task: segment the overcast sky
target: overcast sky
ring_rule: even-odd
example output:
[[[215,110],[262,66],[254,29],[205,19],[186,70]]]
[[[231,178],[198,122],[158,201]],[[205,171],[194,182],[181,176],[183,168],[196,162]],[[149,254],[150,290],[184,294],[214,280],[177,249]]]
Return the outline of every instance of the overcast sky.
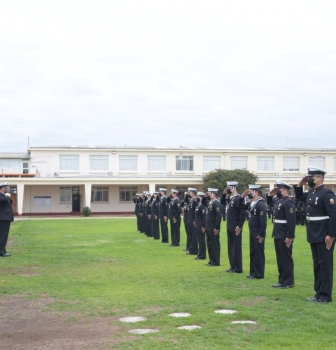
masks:
[[[29,137],[31,147],[71,145],[141,146],[252,147],[306,147],[310,148],[336,147],[336,1],[314,0],[215,1],[107,0],[0,0],[0,118],[2,125],[0,136],[0,152],[26,152]]]

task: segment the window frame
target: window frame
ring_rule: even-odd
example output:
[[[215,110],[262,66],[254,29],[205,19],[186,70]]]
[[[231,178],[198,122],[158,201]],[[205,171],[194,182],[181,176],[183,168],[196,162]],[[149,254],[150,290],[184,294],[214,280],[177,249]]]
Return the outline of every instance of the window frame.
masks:
[[[175,161],[176,171],[181,172],[193,172],[194,170],[194,156],[187,156],[181,155],[179,156],[175,156]],[[182,169],[178,169],[178,162],[180,162],[181,168]],[[183,163],[184,164],[185,164],[187,169],[184,169]],[[185,162],[187,163],[184,163]]]
[[[257,171],[262,173],[265,172],[274,172],[274,156],[257,156]],[[272,163],[272,168],[270,169],[265,170],[264,167],[264,165],[262,169],[260,169],[260,163],[261,161],[265,162],[266,158],[268,162],[271,161]],[[269,168],[269,165],[267,165],[267,168]]]
[[[214,170],[222,168],[221,167],[221,156],[203,156],[203,172],[209,172]],[[215,164],[217,165],[213,165],[207,168],[206,167],[206,163],[211,164]],[[214,159],[215,158],[217,159]]]
[[[299,172],[300,170],[300,157],[298,156],[284,156],[283,159],[283,172]],[[286,160],[288,162],[292,162],[297,161],[297,168],[294,168],[294,165],[292,169],[291,170],[289,165],[287,165],[287,170],[285,167]]]
[[[119,155],[119,171],[137,171],[138,167],[138,155]],[[131,161],[131,167],[132,169],[128,169],[124,168],[123,170],[123,167],[126,163],[126,161]],[[133,169],[134,167],[136,169]],[[134,165],[133,163],[134,161]]]
[[[92,186],[91,191],[91,203],[108,203],[109,201],[109,187],[107,186]],[[104,194],[105,194],[107,198],[104,201]],[[100,196],[100,198],[97,198],[97,196]],[[101,194],[98,193],[102,192],[101,193]]]
[[[166,171],[166,155],[147,155],[147,165],[148,171],[154,172],[165,171]],[[161,162],[163,162],[163,168],[157,169],[155,167],[158,165],[154,163],[157,161]],[[151,169],[150,169],[152,165],[153,168]],[[158,159],[155,159],[156,158]]]
[[[247,156],[230,156],[230,169],[233,170],[247,170],[248,158]],[[233,163],[239,163],[244,162],[245,160],[245,167],[237,167],[233,166]]]
[[[79,155],[73,154],[60,154],[60,171],[79,171]],[[71,162],[71,168],[67,168],[68,163],[64,164],[64,162]],[[77,165],[77,167],[75,169],[73,165]],[[67,159],[64,158],[69,158]]]
[[[129,203],[133,202],[133,199],[136,193],[138,193],[138,187],[136,186],[119,186],[119,203]],[[123,198],[122,193],[124,193],[124,200]]]

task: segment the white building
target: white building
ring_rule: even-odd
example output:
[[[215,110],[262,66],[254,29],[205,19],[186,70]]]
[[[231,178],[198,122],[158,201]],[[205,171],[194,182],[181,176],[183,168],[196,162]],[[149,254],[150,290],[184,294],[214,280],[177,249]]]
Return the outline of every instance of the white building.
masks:
[[[325,184],[335,192],[336,186],[336,149],[217,149],[203,148],[125,147],[67,146],[69,147],[30,147],[26,154],[0,153],[0,176],[2,181],[8,181],[11,187],[14,211],[19,215],[50,214],[64,214],[79,213],[83,206],[89,206],[93,213],[128,213],[134,211],[133,194],[146,190],[152,191],[165,186],[168,190],[175,188],[183,192],[190,186],[203,190],[203,175],[214,169],[246,169],[258,176],[258,182],[267,190],[272,189],[276,178],[296,185],[306,173],[308,165],[318,166],[326,170]]]

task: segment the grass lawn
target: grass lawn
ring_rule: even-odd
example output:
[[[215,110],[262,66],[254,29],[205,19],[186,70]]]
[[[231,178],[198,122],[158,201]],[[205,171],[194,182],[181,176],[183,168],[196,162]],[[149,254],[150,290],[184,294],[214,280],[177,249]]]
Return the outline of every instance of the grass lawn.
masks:
[[[336,349],[334,329],[335,321],[336,301],[323,305],[305,302],[305,298],[314,296],[312,263],[310,249],[303,226],[297,226],[293,255],[295,264],[295,288],[281,291],[270,286],[277,281],[277,271],[273,241],[271,237],[272,223],[268,223],[266,242],[266,275],[264,280],[252,280],[245,278],[249,270],[248,229],[246,224],[243,231],[244,274],[229,274],[224,271],[228,268],[226,241],[226,223],[222,222],[221,244],[222,250],[220,267],[205,267],[206,261],[196,261],[193,256],[186,255],[182,250],[185,246],[185,232],[181,224],[181,247],[171,247],[137,232],[135,218],[106,218],[102,219],[82,218],[78,219],[22,220],[14,222],[11,227],[10,237],[11,243],[8,250],[13,256],[0,259],[0,284],[1,300],[16,295],[24,295],[26,299],[55,298],[56,302],[50,306],[58,312],[79,312],[89,319],[94,316],[111,317],[111,324],[116,324],[122,329],[116,336],[120,341],[112,347],[118,349],[270,349]],[[161,331],[153,334],[131,336],[127,331],[135,328],[154,328]],[[126,316],[145,316],[147,321],[134,324],[121,323],[118,318]],[[230,322],[237,320],[256,320],[256,325],[234,325]],[[190,331],[178,330],[179,325],[200,325],[201,329]],[[175,318],[167,316],[174,312],[187,312],[192,315],[188,318]],[[213,313],[219,309],[237,309],[237,314],[227,315]]]

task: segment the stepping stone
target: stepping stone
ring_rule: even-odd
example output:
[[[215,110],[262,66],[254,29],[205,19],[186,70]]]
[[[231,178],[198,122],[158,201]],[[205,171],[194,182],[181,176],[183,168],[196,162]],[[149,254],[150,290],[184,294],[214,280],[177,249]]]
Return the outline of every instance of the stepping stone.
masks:
[[[235,324],[256,324],[256,322],[254,321],[247,320],[245,321],[233,321],[230,323]]]
[[[188,313],[173,313],[168,316],[175,317],[188,317],[192,315]]]
[[[222,310],[218,310],[214,311],[215,313],[224,314],[234,314],[238,312],[234,310],[228,310],[224,309]]]
[[[120,322],[131,323],[139,322],[148,320],[146,318],[137,316],[138,317],[124,317],[119,319]]]
[[[189,330],[189,331],[191,330],[203,328],[201,326],[193,325],[188,325],[190,326],[185,326],[177,327],[177,329]]]
[[[159,330],[153,329],[132,329],[134,330],[130,330],[127,332],[134,334],[141,334],[154,333],[159,332]]]

